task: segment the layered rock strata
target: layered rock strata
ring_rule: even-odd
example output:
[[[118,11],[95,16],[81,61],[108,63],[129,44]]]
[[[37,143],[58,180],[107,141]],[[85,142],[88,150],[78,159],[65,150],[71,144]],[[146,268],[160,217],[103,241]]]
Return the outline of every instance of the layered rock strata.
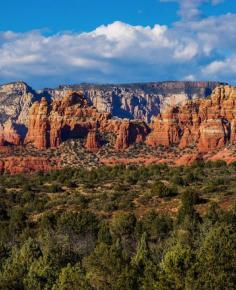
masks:
[[[109,113],[99,113],[95,108],[88,105],[87,101],[82,94],[69,92],[66,96],[61,99],[55,99],[50,103],[43,97],[40,102],[35,102],[32,107],[29,114],[29,123],[28,132],[25,139],[24,144],[33,144],[37,149],[56,148],[64,141],[68,139],[79,138],[87,138],[85,145],[87,149],[95,150],[99,148],[98,134],[107,133],[114,134],[116,139],[115,144],[115,148],[120,149],[125,149],[134,143],[144,141],[149,131],[148,126],[143,122],[139,122],[127,120],[118,120],[112,119]]]
[[[4,158],[0,158],[0,174],[6,173],[11,174],[15,174],[31,172],[38,171],[49,171],[55,169],[60,169],[60,166],[58,165],[58,161],[54,160],[48,160],[50,159],[44,157],[22,156],[11,156]]]
[[[0,150],[1,154],[0,163],[0,172],[18,173],[57,168],[48,157],[48,152],[61,152],[58,156],[63,153],[60,145],[71,139],[79,139],[83,152],[98,159],[97,163],[112,164],[120,163],[133,164],[168,163],[174,165],[189,164],[197,160],[217,160],[221,157],[229,162],[236,159],[234,148],[236,144],[236,87],[222,85],[216,88],[210,98],[187,101],[180,105],[169,106],[148,125],[145,121],[114,118],[111,114],[98,111],[84,96],[83,92],[77,92],[67,91],[65,95],[54,99],[43,97],[38,101],[34,101],[28,109],[27,117],[23,123],[14,118],[8,119],[0,125]],[[25,148],[27,154],[16,153],[15,148]],[[141,142],[141,146],[131,146]],[[12,153],[9,151],[5,149],[12,148]],[[223,151],[226,146],[228,151]],[[129,151],[130,147],[135,149]],[[114,157],[119,157],[117,161]]]
[[[68,90],[78,91],[81,90],[88,101],[96,107],[99,112],[106,112],[111,114],[116,117],[123,118],[143,120],[148,123],[169,105],[176,105],[188,100],[199,98],[205,98],[211,94],[214,89],[222,83],[216,82],[201,82],[179,81],[170,81],[166,82],[140,83],[133,84],[107,85],[99,85],[87,84],[67,86],[61,86],[56,89],[46,89],[42,91],[56,99],[61,98],[67,94]]]
[[[153,146],[161,145],[166,146],[177,146],[181,148],[196,146],[200,152],[207,152],[222,147],[226,145],[235,143],[236,139],[236,88],[231,86],[221,86],[216,88],[210,98],[203,100],[189,101],[180,106],[169,107],[166,111],[158,116],[151,125],[152,131],[146,141],[147,144]]]

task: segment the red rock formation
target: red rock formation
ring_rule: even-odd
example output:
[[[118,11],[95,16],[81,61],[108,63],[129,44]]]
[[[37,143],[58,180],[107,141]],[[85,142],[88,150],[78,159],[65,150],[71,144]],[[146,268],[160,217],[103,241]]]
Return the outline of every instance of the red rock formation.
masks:
[[[129,129],[130,125],[129,122],[125,122],[123,123],[122,123],[119,129],[118,134],[115,145],[115,148],[119,150],[120,149],[127,149],[129,146]]]
[[[0,146],[9,145],[20,145],[22,141],[22,137],[21,136],[18,132],[15,125],[12,121],[8,120],[5,124],[1,125],[0,123]]]
[[[100,147],[100,142],[98,136],[98,132],[95,130],[91,130],[93,131],[89,131],[89,132],[86,139],[85,148],[89,151],[97,151]]]
[[[161,145],[167,146],[176,145],[182,148],[191,146],[196,146],[200,152],[207,152],[217,148],[220,148],[228,144],[236,142],[236,128],[235,124],[236,118],[236,88],[229,86],[221,86],[216,88],[210,99],[203,100],[189,101],[181,106],[170,108],[165,112],[156,118],[152,125],[152,132],[148,137],[146,143],[152,146]]]
[[[75,93],[70,93],[60,100],[53,100],[50,105],[44,97],[40,102],[34,103],[30,112],[28,133],[25,139],[25,144],[32,144],[39,149],[44,149],[49,147],[54,148],[58,146],[64,141],[71,138],[86,138],[87,136],[86,148],[90,149],[97,148],[98,146],[94,133],[89,134],[94,131],[103,132],[109,132],[118,135],[115,147],[118,149],[124,149],[135,142],[145,141],[144,140],[148,132],[148,126],[143,122],[138,122],[118,120],[111,120],[109,113],[99,113],[95,108],[88,106],[88,104],[81,94]]]
[[[211,161],[223,160],[227,163],[229,164],[233,162],[236,162],[236,159],[235,150],[231,150],[230,148],[225,148],[220,150],[215,154],[210,154],[210,156],[205,156],[205,159]]]
[[[148,136],[147,143],[149,145],[155,146],[158,145],[170,146],[171,145],[178,144],[180,140],[180,131],[178,125],[178,112],[175,112],[177,108],[173,108],[169,109],[169,107],[164,113],[157,118],[156,122],[151,125],[152,133]]]
[[[50,160],[45,157],[36,157],[28,156],[20,157],[14,156],[10,156],[5,158],[0,158],[0,173],[5,173],[14,174],[31,172],[38,171],[48,171],[54,169],[59,169],[58,161],[50,159]]]
[[[115,144],[115,148],[118,150],[123,149],[127,149],[131,144],[143,142],[145,141],[145,139],[149,132],[149,127],[143,122],[139,122],[124,120],[126,121],[120,122],[119,130],[115,130],[113,131],[117,132],[117,136]]]
[[[24,141],[25,145],[31,144],[38,149],[55,148],[68,139],[81,138],[87,150],[96,152],[102,145],[103,139],[109,139],[116,150],[123,150],[136,143],[145,142],[152,146],[162,145],[168,147],[178,147],[182,149],[188,148],[182,156],[179,149],[160,151],[159,156],[153,155],[137,155],[133,161],[124,157],[126,163],[134,162],[147,164],[147,162],[156,163],[162,162],[174,165],[184,165],[200,159],[218,158],[221,156],[212,157],[213,151],[219,151],[224,145],[236,144],[236,88],[228,86],[221,86],[215,89],[210,99],[189,101],[180,106],[168,107],[166,111],[157,117],[151,125],[151,133],[148,125],[141,121],[122,119],[112,119],[108,113],[99,113],[95,108],[90,106],[80,93],[71,93],[60,99],[55,99],[50,102],[43,97],[40,102],[35,102],[30,111],[28,132]],[[47,170],[55,167],[44,157],[14,157],[14,151],[10,157],[6,157],[5,149],[1,146],[7,144],[18,145],[23,142],[23,135],[19,134],[20,130],[18,125],[11,121],[5,124],[0,128],[0,152],[2,151],[0,170],[12,173],[25,172],[37,170]],[[233,153],[227,155],[228,160],[234,160]]]
[[[28,133],[25,140],[25,144],[31,143],[40,150],[49,147],[57,147],[62,142],[70,138],[86,137],[89,130],[97,128],[97,122],[106,120],[108,118],[108,114],[99,114],[96,110],[91,107],[88,107],[86,100],[79,94],[71,93],[60,100],[53,100],[51,104],[44,98],[39,102],[34,103],[30,112]]]
[[[181,157],[176,159],[175,161],[175,165],[179,166],[190,165],[193,163],[193,162],[202,160],[202,156],[198,153],[187,153],[181,156]]]
[[[40,102],[38,102],[34,103],[31,109],[29,117],[29,122],[28,133],[25,140],[25,144],[29,143],[33,143],[38,149],[42,149],[48,147],[49,143],[48,136],[48,132],[50,125],[48,121],[48,116],[49,108],[47,100],[43,97]]]

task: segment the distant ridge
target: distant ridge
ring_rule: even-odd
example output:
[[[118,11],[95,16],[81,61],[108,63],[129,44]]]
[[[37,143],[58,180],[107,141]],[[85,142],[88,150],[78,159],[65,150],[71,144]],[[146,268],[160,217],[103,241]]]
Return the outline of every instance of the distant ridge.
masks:
[[[27,123],[27,114],[29,106],[35,101],[41,99],[42,96],[46,97],[48,100],[57,98],[61,99],[67,94],[68,90],[73,91],[81,91],[90,104],[97,108],[98,112],[105,112],[110,113],[113,117],[143,120],[148,123],[163,110],[166,106],[179,104],[189,99],[204,98],[208,97],[217,86],[226,84],[221,82],[187,81],[173,81],[151,82],[138,83],[118,84],[92,84],[86,83],[70,85],[61,85],[56,88],[45,88],[37,91],[32,88],[24,81],[8,82],[0,86],[0,122],[5,121],[9,118],[17,121],[20,115],[20,122]],[[25,96],[24,98],[19,96]]]

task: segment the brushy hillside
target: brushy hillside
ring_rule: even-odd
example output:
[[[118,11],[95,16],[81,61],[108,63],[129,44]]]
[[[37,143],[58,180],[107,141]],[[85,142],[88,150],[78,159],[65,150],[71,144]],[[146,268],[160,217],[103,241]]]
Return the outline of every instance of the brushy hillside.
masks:
[[[127,166],[102,167],[91,170],[67,168],[63,170],[31,175],[0,176],[0,289],[74,289],[123,290],[140,289],[145,290],[156,289],[160,290],[179,289],[235,289],[236,277],[235,271],[236,249],[235,243],[236,237],[236,164],[227,165],[222,161],[215,162],[196,163],[188,167],[169,167],[165,165],[154,165],[145,167]]]

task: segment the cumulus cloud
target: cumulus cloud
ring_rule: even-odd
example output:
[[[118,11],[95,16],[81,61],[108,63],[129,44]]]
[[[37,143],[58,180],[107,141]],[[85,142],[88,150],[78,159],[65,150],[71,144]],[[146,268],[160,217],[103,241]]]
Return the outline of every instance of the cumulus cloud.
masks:
[[[213,5],[217,5],[224,1],[225,0],[161,0],[161,2],[176,2],[178,3],[180,7],[179,14],[180,15],[182,19],[187,20],[200,17],[202,14],[201,10],[200,9],[201,5],[205,3],[209,3]]]
[[[232,76],[234,77],[234,81],[233,79],[234,83],[236,79],[236,54],[232,56],[227,58],[224,60],[217,60],[212,62],[205,67],[202,71],[203,74],[209,76],[221,77],[226,76]]]
[[[152,27],[148,26],[133,26],[119,21],[106,25],[100,26],[93,31],[85,33],[64,33],[46,36],[40,31],[33,31],[26,33],[0,32],[0,77],[2,82],[20,79],[28,81],[37,87],[49,85],[53,86],[61,83],[96,82],[127,82],[175,79],[179,80],[184,79],[191,80],[204,79],[208,80],[235,81],[236,61],[236,14],[228,14],[196,20],[181,21],[170,27],[156,24]]]

